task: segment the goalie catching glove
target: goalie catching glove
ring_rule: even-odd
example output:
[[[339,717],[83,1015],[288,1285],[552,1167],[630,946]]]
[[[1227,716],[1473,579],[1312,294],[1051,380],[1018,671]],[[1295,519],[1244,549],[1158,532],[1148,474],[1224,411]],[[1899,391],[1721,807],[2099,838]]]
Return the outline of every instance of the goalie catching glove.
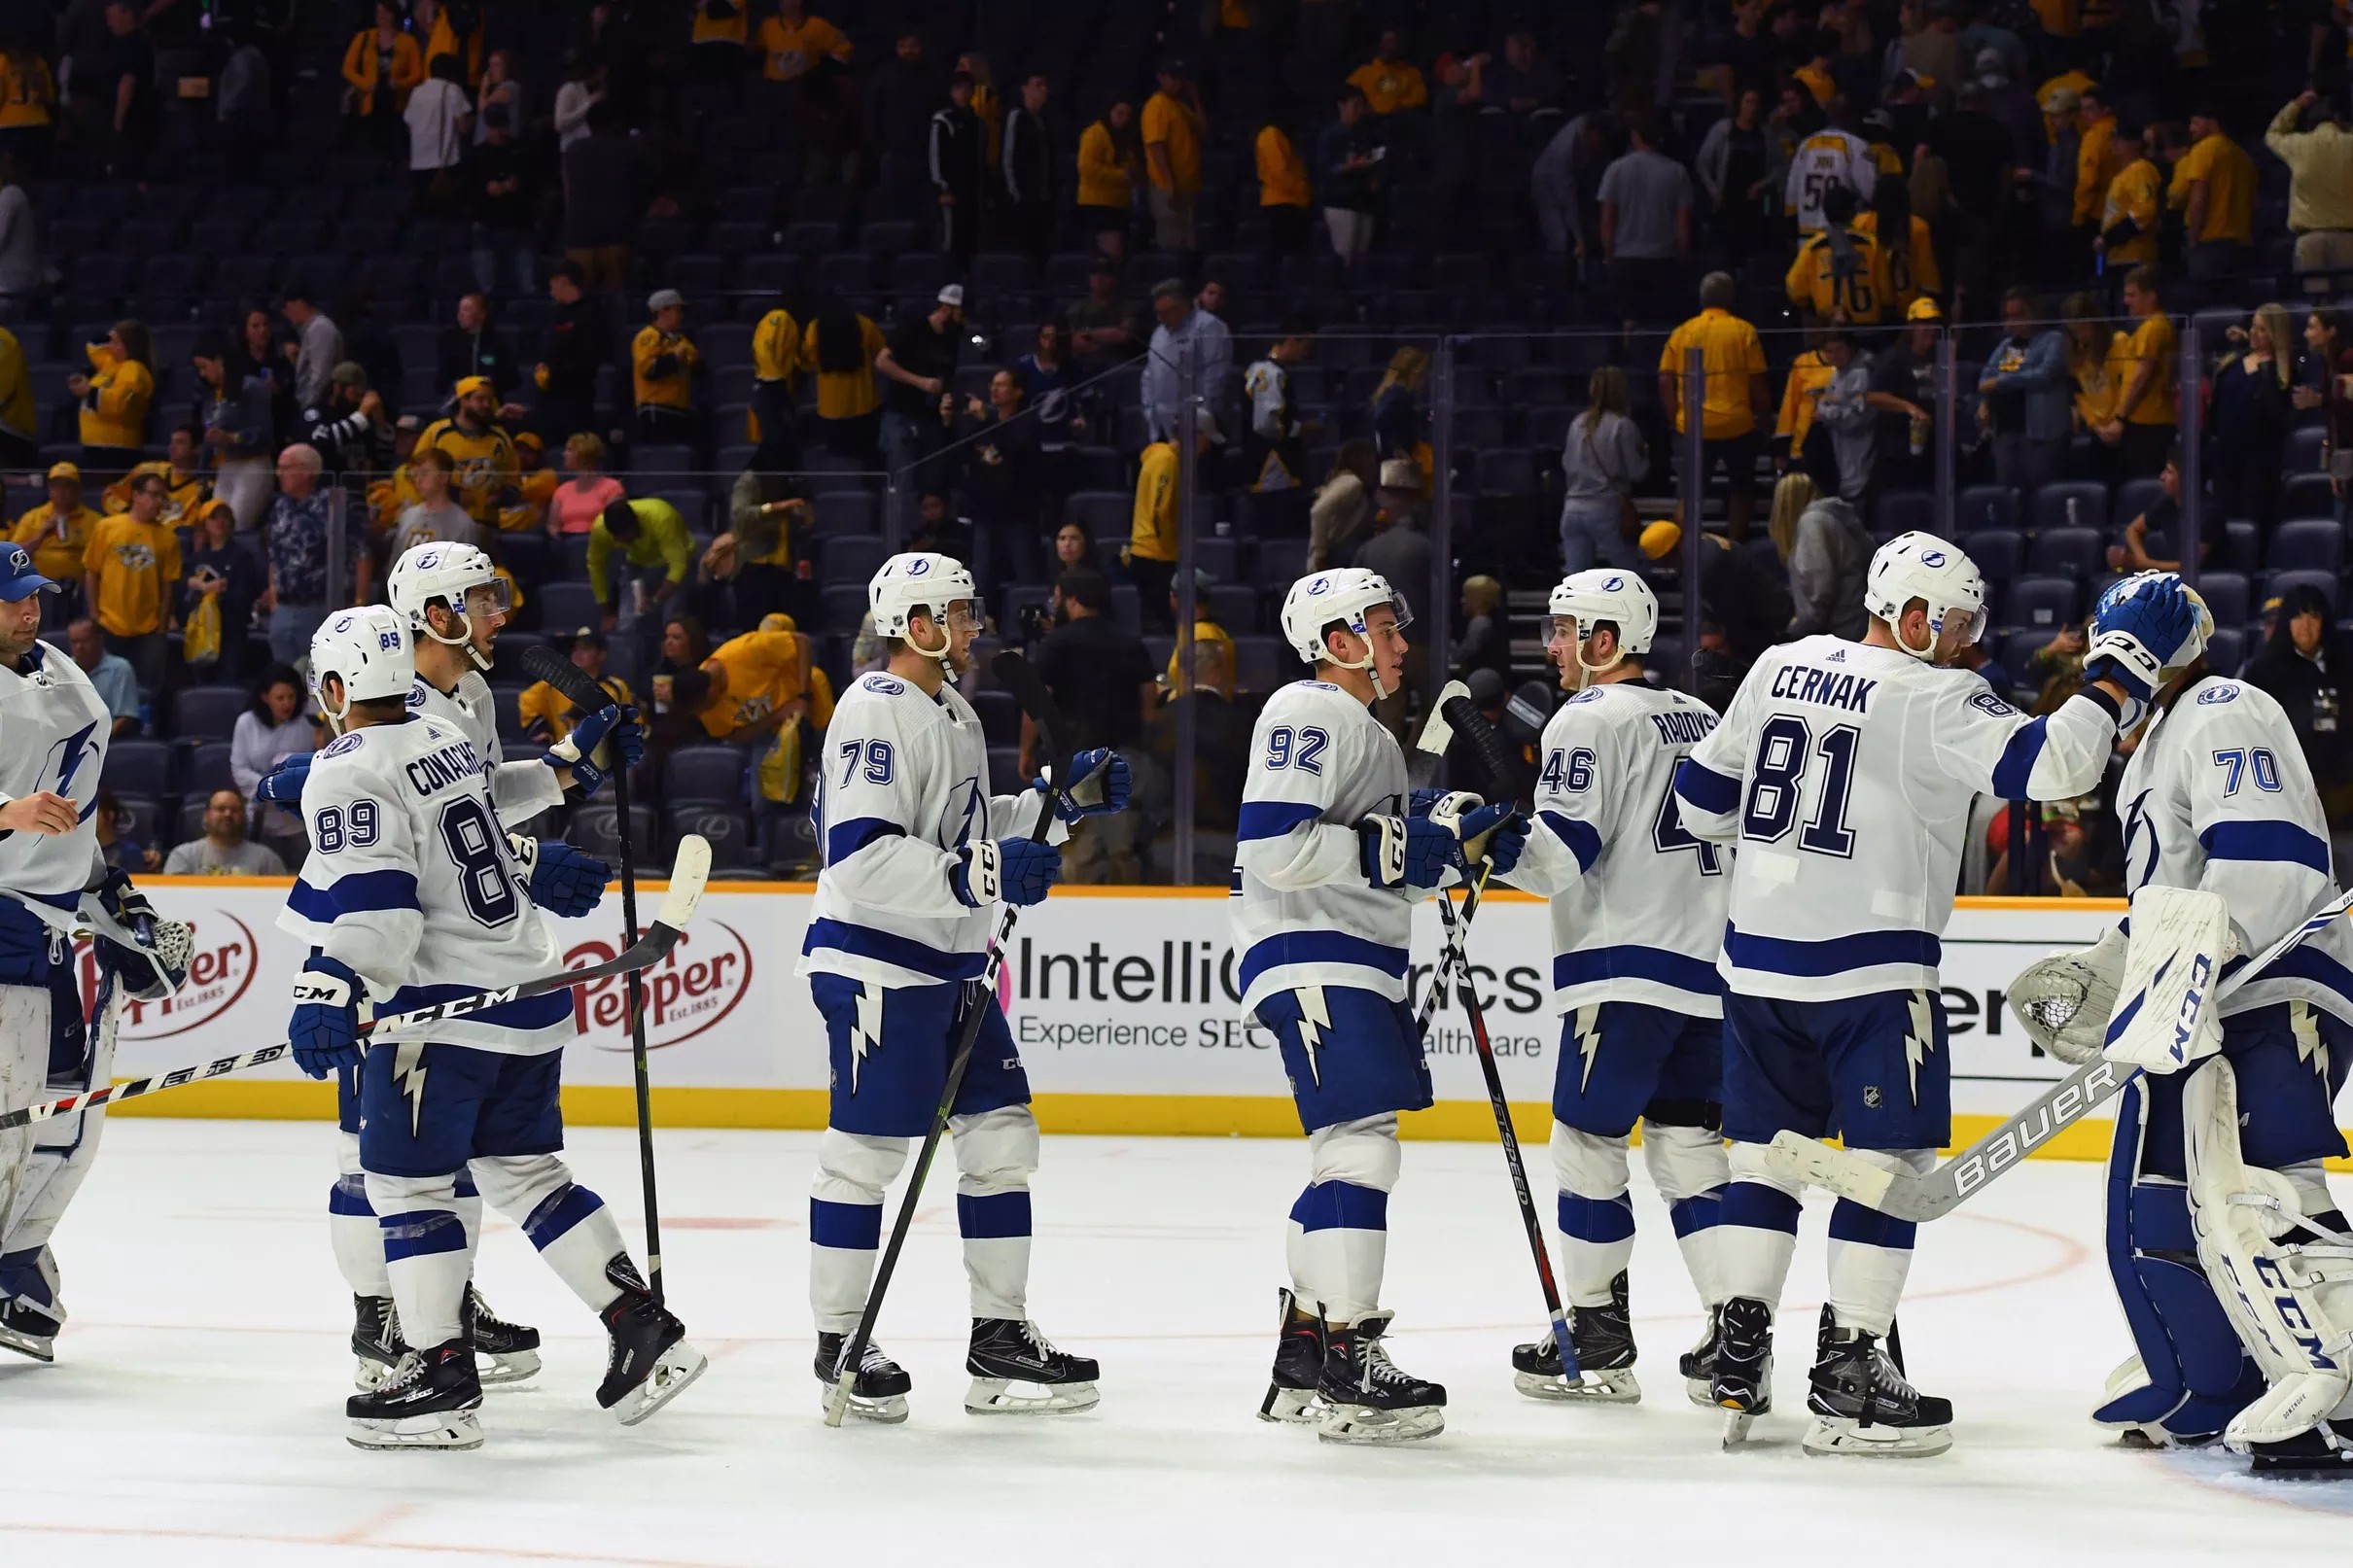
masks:
[[[91,929],[95,956],[101,967],[118,976],[125,993],[142,1001],[157,1001],[177,992],[185,982],[193,954],[193,929],[184,923],[161,919],[146,895],[132,885],[127,872],[112,868],[97,886],[85,891],[79,915]]]
[[[2009,987],[2008,999],[2013,1012],[2033,1043],[2054,1059],[2073,1067],[2099,1058],[2125,965],[2127,941],[2122,928],[2110,927],[2088,948],[2052,955],[2027,966]]]

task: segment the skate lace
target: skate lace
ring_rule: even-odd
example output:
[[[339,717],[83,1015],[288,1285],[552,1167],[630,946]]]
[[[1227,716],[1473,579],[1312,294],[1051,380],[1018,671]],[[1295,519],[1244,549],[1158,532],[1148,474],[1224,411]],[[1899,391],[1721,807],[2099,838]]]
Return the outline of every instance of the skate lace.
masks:
[[[413,1349],[404,1354],[395,1365],[387,1376],[380,1391],[383,1395],[395,1395],[417,1384],[425,1375],[424,1357]]]
[[[1892,1359],[1881,1345],[1874,1343],[1869,1361],[1868,1376],[1873,1385],[1881,1393],[1903,1400],[1914,1400],[1917,1398],[1917,1390],[1896,1367]]]
[[[1380,1340],[1363,1342],[1361,1352],[1360,1386],[1368,1390],[1377,1385],[1402,1386],[1415,1380],[1391,1363]]]
[[[893,1365],[877,1343],[870,1342],[864,1346],[860,1359],[860,1373],[882,1373],[894,1370]]]
[[[1024,1320],[1018,1326],[1019,1335],[1033,1350],[1039,1361],[1049,1360],[1060,1353],[1046,1339],[1034,1323]]]

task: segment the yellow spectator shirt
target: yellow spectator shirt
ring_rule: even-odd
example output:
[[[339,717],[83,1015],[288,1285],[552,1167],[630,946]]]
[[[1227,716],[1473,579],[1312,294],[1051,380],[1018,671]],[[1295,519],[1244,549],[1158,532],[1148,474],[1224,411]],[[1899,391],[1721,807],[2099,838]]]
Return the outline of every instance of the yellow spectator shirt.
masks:
[[[556,744],[569,735],[578,717],[570,701],[544,680],[524,688],[517,698],[518,718],[526,734],[544,738],[546,744]],[[607,676],[599,682],[617,703],[626,705],[635,701],[628,684],[616,677]]]
[[[1839,311],[1853,325],[1877,325],[1884,319],[1888,299],[1884,292],[1886,268],[1877,235],[1848,229],[1847,236],[1853,243],[1852,269],[1841,275],[1827,228],[1806,238],[1785,276],[1785,289],[1791,303],[1825,320]]]
[[[2103,232],[2128,218],[2138,226],[2131,239],[2108,247],[2105,264],[2111,269],[2154,261],[2159,255],[2159,220],[2163,185],[2156,166],[2144,157],[2124,169],[2110,182],[2103,205],[2100,226]]]
[[[37,417],[27,363],[20,344],[12,332],[0,327],[0,430],[29,441],[35,439]]]
[[[829,22],[816,16],[806,16],[798,26],[789,24],[780,17],[770,17],[762,22],[757,38],[764,56],[763,74],[770,81],[790,82],[814,69],[825,55],[846,65],[853,56],[853,44]]]
[[[57,97],[56,83],[47,60],[26,51],[21,65],[16,53],[0,54],[0,130],[50,126]]]
[[[1915,215],[1910,218],[1909,245],[1879,243],[1877,248],[1879,267],[1877,278],[1884,306],[1899,315],[1921,296],[1935,296],[1942,292],[1941,272],[1936,261],[1932,231],[1927,222]],[[1855,229],[1879,238],[1879,213],[1869,211],[1859,214],[1852,225]]]
[[[88,544],[103,514],[82,505],[62,515],[47,501],[23,512],[10,533],[10,542],[32,551],[35,568],[43,576],[64,584],[78,581],[85,573]]]
[[[79,413],[79,439],[88,446],[136,447],[144,444],[147,417],[155,393],[155,381],[149,368],[135,361],[119,360],[105,343],[88,345],[87,352],[92,367],[88,392]]]
[[[1679,326],[1668,338],[1659,364],[1660,371],[1681,374],[1686,351],[1696,347],[1702,351],[1705,381],[1703,409],[1703,436],[1707,439],[1734,438],[1753,432],[1756,420],[1750,400],[1750,376],[1763,374],[1767,367],[1761,342],[1753,326],[1720,309],[1708,308]],[[1676,432],[1684,431],[1684,410],[1679,398],[1675,410]]]
[[[162,523],[142,523],[125,513],[103,517],[91,533],[84,557],[84,570],[97,578],[95,617],[108,634],[125,637],[142,636],[161,629],[171,588],[180,580],[182,556],[176,530]]]
[[[1310,183],[1305,164],[1291,139],[1278,126],[1270,124],[1260,129],[1255,142],[1256,174],[1260,184],[1260,205],[1266,207],[1284,206],[1307,207],[1310,202]]]
[[[109,513],[128,513],[133,485],[151,475],[161,475],[166,485],[165,500],[157,521],[175,527],[193,524],[195,510],[209,495],[210,487],[203,475],[177,473],[166,459],[142,463],[103,491],[104,510]]]
[[[1128,554],[1158,562],[1170,562],[1177,559],[1176,505],[1179,456],[1173,442],[1163,441],[1147,445],[1141,454]]]
[[[472,518],[485,527],[496,529],[507,493],[518,484],[519,468],[510,436],[495,423],[478,435],[469,435],[453,417],[436,421],[420,433],[416,449],[437,449],[448,456],[456,466],[454,499]]]
[[[1401,109],[1423,107],[1428,103],[1427,84],[1418,67],[1407,61],[1385,62],[1374,59],[1351,74],[1347,81],[1363,93],[1372,112],[1378,115],[1387,115]]]
[[[2073,222],[2079,226],[2093,222],[2098,216],[2105,192],[2122,165],[2112,148],[2116,123],[2113,114],[2105,114],[2082,127],[2077,157],[2077,179],[2073,206]]]
[[[1154,145],[1164,145],[1173,186],[1164,186],[1158,171],[1146,169],[1154,187],[1179,193],[1196,193],[1201,188],[1201,145],[1199,125],[1190,108],[1179,100],[1157,91],[1147,101],[1141,115],[1141,136],[1147,150]]]
[[[1836,375],[1817,348],[1803,353],[1793,362],[1785,382],[1774,432],[1775,437],[1788,439],[1793,461],[1802,450],[1814,419],[1817,398]]]
[[[1214,688],[1231,701],[1235,690],[1236,649],[1231,635],[1204,613],[1196,616],[1193,632],[1196,669],[1207,660],[1207,645],[1215,645],[1222,646],[1224,677]],[[1173,648],[1164,679],[1172,695],[1191,689],[1183,679],[1180,665],[1181,648]]]
[[[872,363],[888,344],[873,321],[860,313],[858,318],[860,339],[860,366],[854,370],[835,372],[823,369],[819,354],[818,323],[812,322],[803,336],[804,362],[815,375],[817,414],[825,419],[853,419],[872,412],[881,404]]]
[[[685,334],[666,332],[650,324],[638,332],[632,346],[633,385],[637,405],[687,409],[692,404],[692,373],[699,357],[694,344]],[[668,368],[657,369],[655,362],[664,358],[674,362]]]
[[[2178,339],[2172,323],[2161,310],[2142,319],[2128,335],[2121,334],[2124,360],[2114,370],[2120,400],[2129,386],[2132,372],[2140,364],[2154,361],[2157,370],[2140,398],[2129,406],[2120,406],[2118,413],[2128,424],[2169,426],[2177,423],[2176,388],[2178,352]]]
[[[816,666],[807,638],[798,632],[752,632],[736,637],[716,649],[706,663],[719,665],[725,672],[726,691],[707,701],[697,715],[709,736],[721,740],[797,700],[808,700],[807,717],[821,731],[830,723],[834,703],[829,681]]]
[[[2206,208],[2200,231],[2189,237],[2193,243],[2235,241],[2243,244],[2251,240],[2253,204],[2257,176],[2251,157],[2230,138],[2217,132],[2195,142],[2175,165],[2167,193],[2168,205],[2185,209],[2193,182],[2206,181]]]
[[[1106,124],[1099,121],[1089,124],[1081,135],[1077,156],[1077,206],[1125,209],[1132,205],[1136,173],[1131,163],[1120,158]]]

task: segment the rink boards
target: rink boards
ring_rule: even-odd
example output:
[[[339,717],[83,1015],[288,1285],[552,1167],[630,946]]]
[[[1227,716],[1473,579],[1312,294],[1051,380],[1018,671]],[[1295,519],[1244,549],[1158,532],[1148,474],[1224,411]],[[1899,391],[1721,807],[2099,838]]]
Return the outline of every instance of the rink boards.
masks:
[[[1225,896],[1221,890],[1063,889],[1022,917],[1000,991],[1047,1131],[1071,1132],[1295,1135],[1298,1131],[1273,1042],[1241,1010]],[[827,1068],[821,1025],[794,968],[811,899],[806,884],[714,884],[685,940],[650,980],[649,1035],[658,1119],[669,1125],[807,1129],[824,1126]],[[301,949],[273,925],[288,884],[263,879],[143,878],[161,910],[195,926],[196,955],[188,991],[165,1004],[131,1004],[120,1035],[114,1074],[130,1077],[225,1056],[281,1037]],[[2025,1039],[2002,1002],[2010,978],[2040,955],[2087,941],[2122,912],[2118,902],[1962,899],[1945,938],[1943,975],[1955,1079],[1956,1138],[1966,1143],[2062,1074]],[[1546,1005],[1551,945],[1544,905],[1522,894],[1496,893],[1480,912],[1470,949],[1515,1120],[1527,1134],[1545,1136],[1559,1022]],[[575,994],[581,1034],[565,1063],[565,1114],[576,1123],[616,1125],[633,1119],[630,1056],[619,981]],[[283,1066],[133,1101],[117,1114],[306,1118],[332,1115],[332,1090]],[[1490,1138],[1493,1126],[1464,1015],[1450,996],[1437,1014],[1429,1044],[1439,1104],[1407,1120],[1410,1136]],[[555,921],[570,963],[592,964],[618,949],[618,899],[585,921]],[[1434,909],[1423,905],[1416,931],[1412,979],[1417,996],[1440,943]],[[2054,1153],[2090,1158],[2105,1152],[2106,1127],[2085,1125],[2060,1139]]]

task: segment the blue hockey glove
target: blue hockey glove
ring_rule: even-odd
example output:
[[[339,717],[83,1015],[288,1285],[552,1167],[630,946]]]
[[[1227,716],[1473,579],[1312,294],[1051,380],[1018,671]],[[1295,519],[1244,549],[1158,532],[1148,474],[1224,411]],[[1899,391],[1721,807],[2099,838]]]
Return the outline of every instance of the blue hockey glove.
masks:
[[[2086,680],[2113,679],[2137,701],[2148,702],[2168,672],[2188,667],[2201,652],[2212,621],[2202,603],[2192,597],[2172,574],[2142,573],[2115,583],[2103,594],[2094,610],[2085,667]]]
[[[333,1071],[361,1063],[360,1014],[366,995],[365,984],[355,972],[336,959],[318,954],[307,962],[295,984],[288,1034],[298,1066],[312,1079],[324,1079]]]
[[[1448,871],[1461,867],[1460,842],[1450,825],[1425,818],[1375,815],[1357,823],[1361,867],[1368,882],[1376,888],[1427,889],[1441,886]]]
[[[256,789],[257,797],[299,817],[302,790],[314,760],[314,754],[306,752],[287,757],[260,781]]]
[[[1022,837],[996,841],[978,840],[965,847],[949,878],[956,897],[968,907],[983,908],[999,900],[1020,907],[1041,903],[1061,872],[1060,854],[1053,848]]]
[[[644,759],[643,732],[634,707],[613,705],[582,716],[566,737],[548,749],[543,760],[549,766],[570,770],[574,784],[582,796],[593,794],[613,770],[594,761],[593,754],[607,740],[613,744],[607,759],[616,752],[623,766],[634,767]]]
[[[531,901],[545,912],[565,917],[583,917],[598,907],[611,872],[604,862],[586,854],[560,839],[532,839],[510,834],[509,841],[525,875]]]
[[[1514,813],[1494,828],[1485,848],[1485,856],[1495,875],[1507,875],[1516,864],[1528,841],[1529,829],[1527,819]]]
[[[1414,818],[1426,818],[1432,816],[1444,803],[1455,802],[1457,812],[1474,809],[1482,803],[1479,796],[1468,792],[1434,788],[1414,789],[1409,793],[1407,815]]]
[[[1068,791],[1057,797],[1057,814],[1066,824],[1073,824],[1083,817],[1114,814],[1127,808],[1132,792],[1132,771],[1125,757],[1107,749],[1096,749],[1077,753],[1071,761],[1074,782]],[[1044,789],[1045,779],[1033,780],[1033,787]]]

